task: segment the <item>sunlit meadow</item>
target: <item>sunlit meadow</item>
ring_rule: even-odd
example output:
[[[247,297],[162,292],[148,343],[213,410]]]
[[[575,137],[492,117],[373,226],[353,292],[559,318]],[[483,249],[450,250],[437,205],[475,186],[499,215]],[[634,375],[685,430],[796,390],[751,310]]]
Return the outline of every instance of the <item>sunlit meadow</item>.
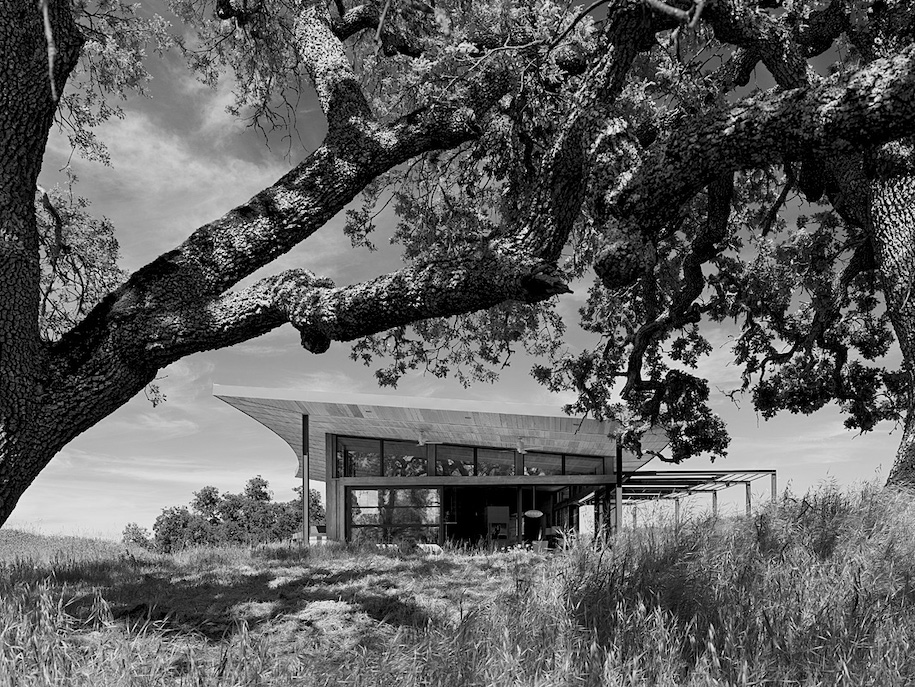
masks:
[[[909,496],[868,487],[851,494],[825,487],[803,497],[788,497],[752,518],[716,519],[696,516],[681,524],[655,523],[605,541],[579,542],[549,554],[455,550],[432,556],[408,550],[385,552],[331,545],[303,552],[288,547],[193,549],[167,557],[91,539],[43,537],[15,531],[0,531],[0,683],[14,685],[483,685],[834,685],[901,685],[915,682],[915,501]]]

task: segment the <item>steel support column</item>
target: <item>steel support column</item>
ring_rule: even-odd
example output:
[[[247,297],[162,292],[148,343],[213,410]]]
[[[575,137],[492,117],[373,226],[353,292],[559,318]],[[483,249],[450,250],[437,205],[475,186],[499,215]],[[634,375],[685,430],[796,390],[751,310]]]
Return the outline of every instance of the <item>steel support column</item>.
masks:
[[[306,546],[310,544],[309,489],[309,472],[310,468],[309,451],[309,416],[303,413],[302,418],[302,507],[303,514],[302,535],[300,542],[300,546]]]

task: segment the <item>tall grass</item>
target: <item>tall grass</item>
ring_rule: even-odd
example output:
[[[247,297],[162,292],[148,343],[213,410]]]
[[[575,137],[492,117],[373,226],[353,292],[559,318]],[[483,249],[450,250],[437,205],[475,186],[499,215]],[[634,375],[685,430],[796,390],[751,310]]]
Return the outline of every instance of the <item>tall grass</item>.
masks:
[[[49,567],[43,581],[21,559],[0,570],[0,684],[42,685],[387,685],[406,686],[727,685],[915,685],[915,496],[868,487],[848,494],[828,485],[801,498],[789,498],[753,517],[722,520],[698,516],[680,525],[653,525],[596,543],[581,542],[557,554],[450,552],[434,559],[400,552],[382,554],[344,547],[309,550],[200,550],[139,560],[109,558],[105,575],[90,561],[70,563],[63,584]],[[221,634],[206,633],[204,620],[226,610],[217,603],[226,597],[255,613],[226,624]],[[149,592],[149,578],[156,578],[155,597],[170,610],[163,616],[123,614],[120,610]],[[175,621],[191,592],[200,596],[199,624]],[[77,581],[80,565],[87,566],[83,585]]]

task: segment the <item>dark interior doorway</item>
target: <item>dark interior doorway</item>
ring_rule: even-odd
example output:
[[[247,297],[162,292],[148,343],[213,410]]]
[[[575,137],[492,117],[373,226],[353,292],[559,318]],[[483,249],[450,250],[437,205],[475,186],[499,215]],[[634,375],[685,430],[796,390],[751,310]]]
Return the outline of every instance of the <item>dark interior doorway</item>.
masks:
[[[553,497],[559,486],[490,487],[460,486],[456,487],[445,487],[443,491],[443,520],[445,541],[471,545],[493,544],[495,539],[505,540],[508,545],[523,541],[528,542],[547,538],[551,521]],[[539,511],[543,514],[538,517],[525,517],[532,511]],[[521,518],[521,538],[518,537],[518,518]],[[496,519],[502,524],[496,528],[493,523]],[[498,513],[506,513],[504,520]]]
[[[444,535],[446,541],[472,545],[482,545],[494,534],[487,529],[487,508],[507,509],[510,522],[517,522],[517,487],[463,487],[445,487],[443,509]],[[510,540],[515,540],[515,533],[510,531],[508,527],[499,527],[497,536]]]

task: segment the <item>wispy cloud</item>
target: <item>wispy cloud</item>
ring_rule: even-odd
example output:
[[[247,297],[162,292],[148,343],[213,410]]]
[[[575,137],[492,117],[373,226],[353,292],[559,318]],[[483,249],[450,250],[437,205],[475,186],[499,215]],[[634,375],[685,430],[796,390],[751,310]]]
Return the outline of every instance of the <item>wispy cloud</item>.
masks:
[[[287,388],[294,390],[327,391],[339,391],[344,389],[354,392],[359,392],[363,384],[356,381],[352,376],[341,370],[329,369],[327,370],[317,370],[292,376],[287,379]]]

